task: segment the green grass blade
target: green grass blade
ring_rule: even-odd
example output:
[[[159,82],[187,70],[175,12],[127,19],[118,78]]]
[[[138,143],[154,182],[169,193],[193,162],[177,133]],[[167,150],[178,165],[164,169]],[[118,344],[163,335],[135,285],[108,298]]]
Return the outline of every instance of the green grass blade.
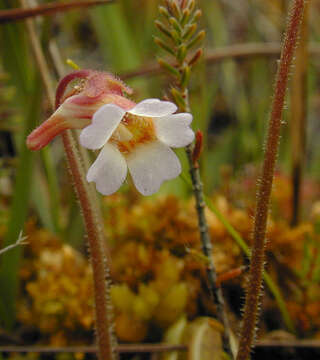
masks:
[[[1,25],[0,38],[1,50],[3,54],[2,60],[4,68],[10,75],[10,81],[15,87],[16,93],[14,107],[15,105],[20,113],[23,109],[28,108],[30,100],[30,92],[32,85],[32,79],[34,75],[34,70],[28,52],[28,43],[25,34],[24,23],[12,23],[5,25]],[[53,165],[51,150],[48,148],[42,151],[42,157],[47,176],[48,187],[51,201],[51,211],[49,214],[53,219],[47,219],[54,227],[54,232],[58,232],[59,228],[58,224],[59,212],[58,200],[59,198],[59,192],[56,175]],[[38,212],[40,219],[43,219],[42,213],[43,209],[41,206],[41,199],[37,199],[34,203],[37,212]],[[8,1],[0,0],[0,9],[7,9],[15,6],[14,4],[6,5]]]
[[[53,222],[53,217],[52,217],[50,200],[50,192],[48,188],[47,180],[44,173],[36,165],[33,174],[33,179],[31,191],[31,202],[32,206],[36,209],[40,220],[42,224],[45,228],[50,230],[52,233],[56,233],[56,228]]]
[[[117,72],[133,70],[142,65],[142,61],[137,44],[133,36],[132,31],[125,17],[124,11],[120,3],[90,10],[93,26],[97,35],[104,57],[109,66],[111,65],[112,71]],[[131,85],[142,94],[147,94],[146,89],[146,83],[145,79],[135,79],[129,84]]]
[[[39,112],[41,108],[41,89],[40,82],[37,78],[34,82],[35,89],[31,94],[32,102],[30,106],[25,124],[24,134],[20,150],[19,162],[14,189],[9,221],[8,228],[5,238],[4,247],[12,244],[16,242],[23,227],[27,214],[30,195],[30,191],[32,184],[33,163],[35,154],[28,149],[25,144],[25,138],[30,131],[35,127],[39,117]],[[15,305],[18,292],[18,286],[19,282],[18,273],[22,249],[18,247],[6,253],[1,257],[0,274],[1,301],[0,312],[0,318],[6,328],[10,328],[14,325],[15,313]]]
[[[44,148],[41,152],[41,158],[44,166],[47,179],[47,183],[48,187],[50,208],[51,219],[49,220],[53,225],[53,229],[52,229],[55,233],[59,233],[61,229],[60,226],[60,195],[57,176],[55,171],[55,167],[53,163],[53,158],[50,147]]]

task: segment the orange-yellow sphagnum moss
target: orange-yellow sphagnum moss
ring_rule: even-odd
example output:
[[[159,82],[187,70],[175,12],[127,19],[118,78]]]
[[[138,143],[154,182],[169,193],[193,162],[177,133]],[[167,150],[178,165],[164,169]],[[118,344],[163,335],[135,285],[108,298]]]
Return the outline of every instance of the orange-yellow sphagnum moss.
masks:
[[[173,196],[154,199],[138,199],[131,193],[124,195],[119,193],[104,199],[104,206],[108,213],[106,224],[109,241],[113,242],[112,253],[112,277],[115,284],[112,288],[111,295],[115,310],[115,330],[120,341],[137,342],[152,338],[163,331],[183,314],[187,314],[190,319],[200,315],[203,308],[214,314],[215,310],[208,296],[205,271],[206,262],[201,255],[194,207],[192,203],[183,201]],[[93,326],[93,309],[91,271],[86,258],[81,254],[44,230],[38,230],[31,222],[27,232],[29,244],[25,249],[26,255],[21,271],[21,276],[27,296],[20,297],[18,312],[19,320],[26,325],[30,325],[38,329],[45,335],[44,342],[54,345],[69,345],[79,343],[90,343]],[[320,309],[315,303],[320,297],[320,291],[308,291],[308,298],[303,302],[293,296],[290,277],[284,279],[284,271],[279,278],[279,268],[284,266],[291,271],[301,268],[303,256],[303,242],[307,236],[315,237],[312,224],[302,224],[299,228],[291,229],[284,223],[277,223],[270,221],[268,229],[268,252],[271,256],[270,265],[269,270],[281,287],[286,282],[282,290],[291,294],[289,309],[298,325],[314,332],[318,327],[315,320]],[[215,243],[214,256],[218,274],[243,265],[243,255],[237,245],[214,215],[208,212],[208,218],[211,236]],[[247,242],[250,238],[251,216],[248,212],[234,208],[222,197],[216,197],[215,204]],[[240,289],[243,284],[242,277],[224,285],[226,293],[232,288]],[[265,311],[278,311],[274,302],[268,302]],[[130,202],[130,214],[126,211]]]
[[[20,273],[25,285],[28,296],[21,299],[18,308],[18,317],[21,322],[36,327],[47,337],[52,345],[66,345],[72,339],[75,332],[92,332],[93,320],[92,276],[91,269],[86,259],[78,252],[68,245],[62,244],[60,240],[44,230],[38,230],[30,223],[28,231],[28,238],[29,244],[26,248],[27,256]]]

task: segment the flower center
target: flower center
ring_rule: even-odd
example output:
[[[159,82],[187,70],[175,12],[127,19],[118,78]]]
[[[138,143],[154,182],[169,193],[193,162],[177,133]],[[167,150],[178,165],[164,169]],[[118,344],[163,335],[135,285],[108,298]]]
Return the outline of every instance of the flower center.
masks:
[[[156,140],[155,130],[152,118],[138,116],[127,113],[124,117],[121,123],[113,134],[110,141],[118,147],[119,151],[125,155],[127,155],[133,151],[137,146],[151,142]]]

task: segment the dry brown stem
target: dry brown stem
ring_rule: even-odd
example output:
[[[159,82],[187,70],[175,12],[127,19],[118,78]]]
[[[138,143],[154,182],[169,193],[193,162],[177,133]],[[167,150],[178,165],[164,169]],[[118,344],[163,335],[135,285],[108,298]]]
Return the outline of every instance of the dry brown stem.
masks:
[[[208,64],[215,64],[228,59],[238,60],[243,59],[247,59],[261,57],[275,57],[279,55],[281,50],[280,43],[267,42],[269,43],[252,43],[238,44],[217,48],[207,51],[204,57],[204,61]],[[140,76],[157,75],[165,72],[165,70],[156,63],[144,64],[141,68],[128,72],[122,73],[121,77],[123,80]],[[320,46],[312,42],[308,48],[308,53],[313,56],[320,56]]]
[[[102,5],[113,2],[113,0],[91,0],[89,1],[70,1],[66,3],[57,2],[53,2],[30,8],[23,9],[19,8],[15,9],[3,10],[0,11],[0,24],[3,23],[15,21],[38,16],[47,15],[51,15],[59,12],[63,12],[79,8],[83,8],[88,7]]]

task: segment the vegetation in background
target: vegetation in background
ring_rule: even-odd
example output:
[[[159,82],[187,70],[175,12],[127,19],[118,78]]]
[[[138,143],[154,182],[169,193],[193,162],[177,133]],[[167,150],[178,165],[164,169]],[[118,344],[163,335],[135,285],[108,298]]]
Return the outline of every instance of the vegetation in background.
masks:
[[[28,245],[0,254],[0,344],[48,344],[57,346],[91,344],[93,340],[93,308],[91,276],[81,217],[64,161],[61,141],[57,140],[39,156],[25,149],[25,136],[51,112],[49,101],[44,93],[23,22],[15,20],[0,24],[0,245],[0,249],[16,242],[21,231],[28,236]],[[206,198],[221,212],[223,220],[206,208],[211,237],[215,240],[213,255],[219,276],[231,270],[240,269],[238,275],[222,284],[232,328],[238,333],[247,258],[232,234],[233,229],[249,245],[255,197],[257,166],[262,160],[262,149],[279,50],[287,8],[287,1],[240,0],[236,2],[202,0],[197,2],[202,11],[201,26],[206,32],[203,55],[190,77],[190,107],[194,116],[193,129],[203,132],[203,149],[199,162]],[[111,245],[113,290],[111,294],[115,312],[115,330],[120,342],[161,341],[166,331],[184,317],[191,320],[208,313],[214,317],[216,310],[207,294],[206,260],[201,253],[189,183],[179,178],[163,185],[159,194],[149,199],[141,199],[133,190],[129,180],[117,195],[102,199],[106,235]],[[320,175],[319,120],[319,51],[320,26],[318,20],[320,5],[311,1],[309,12],[308,59],[305,113],[307,120],[304,167],[304,173],[301,183],[298,226],[290,227],[295,204],[290,176],[293,144],[289,126],[284,125],[271,207],[271,217],[268,227],[267,259],[269,280],[278,288],[284,310],[274,298],[275,293],[266,286],[267,296],[262,306],[261,337],[277,329],[295,330],[298,337],[319,339],[320,232],[319,227]],[[125,79],[135,90],[134,98],[138,100],[147,97],[167,98],[170,94],[171,78],[157,67],[156,57],[164,54],[152,41],[159,33],[153,22],[158,16],[158,1],[117,0],[100,6],[36,17],[34,21],[50,71],[53,88],[58,77],[56,55],[59,48],[61,64],[69,57],[81,67],[109,71]],[[0,11],[21,7],[19,1],[0,0]],[[251,54],[256,45],[271,44],[277,51]],[[288,96],[284,122],[290,122],[294,105]],[[183,177],[188,173],[185,153],[178,151],[184,167]],[[221,50],[231,53],[218,60],[210,60]],[[236,58],[236,45],[241,45],[245,55]],[[39,1],[39,5],[49,4],[53,1]],[[146,73],[149,68],[157,70]]]

